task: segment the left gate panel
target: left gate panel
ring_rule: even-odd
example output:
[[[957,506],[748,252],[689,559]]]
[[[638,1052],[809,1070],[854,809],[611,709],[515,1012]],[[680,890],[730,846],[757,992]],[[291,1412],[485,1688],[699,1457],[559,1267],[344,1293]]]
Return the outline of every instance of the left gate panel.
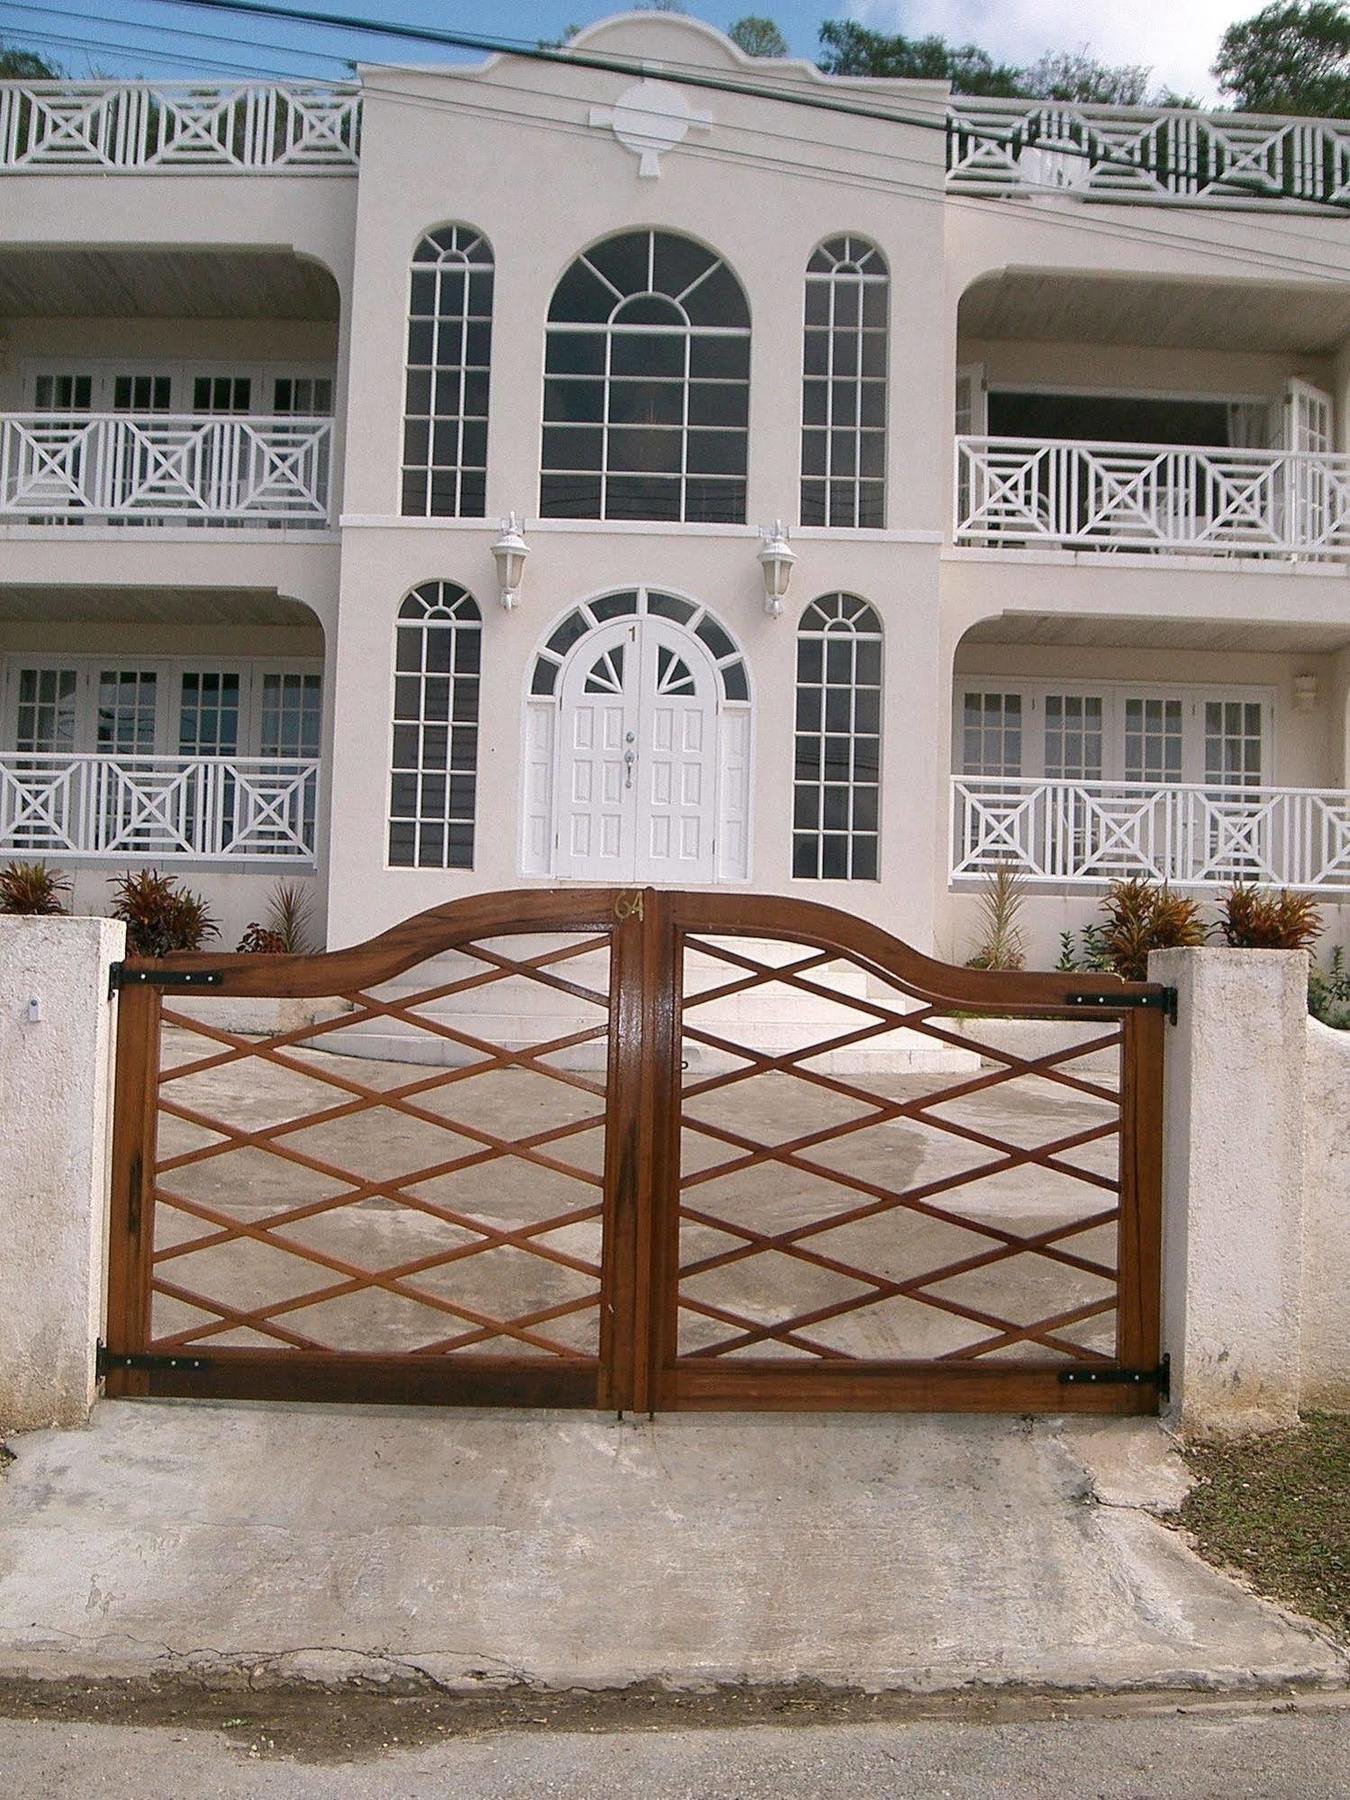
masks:
[[[546,895],[535,919],[479,906],[440,908],[359,949],[326,956],[176,959],[222,972],[213,992],[124,988],[119,1036],[109,1313],[109,1393],[591,1406],[604,1396],[612,1262],[611,1038],[615,1007],[613,921],[601,905],[573,905],[574,917],[550,918]]]

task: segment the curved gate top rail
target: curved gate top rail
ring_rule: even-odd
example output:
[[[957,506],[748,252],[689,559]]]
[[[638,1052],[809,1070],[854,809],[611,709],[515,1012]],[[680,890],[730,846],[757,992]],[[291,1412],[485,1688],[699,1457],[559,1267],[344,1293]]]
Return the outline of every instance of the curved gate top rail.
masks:
[[[725,891],[546,888],[477,895],[425,911],[360,945],[316,956],[183,954],[120,964],[107,1370],[109,1392],[619,1408],[1075,1410],[1118,1413],[1154,1410],[1165,1378],[1159,1355],[1162,1044],[1168,989],[1086,974],[989,972],[938,963],[869,922],[815,902]],[[262,1000],[326,1001],[270,1017]]]
[[[1165,998],[1160,984],[1124,981],[1109,975],[1045,971],[989,971],[940,962],[876,925],[834,907],[797,898],[726,892],[578,887],[497,891],[456,900],[414,915],[363,943],[338,951],[305,956],[179,952],[160,959],[128,958],[124,967],[131,979],[153,972],[219,975],[209,984],[224,994],[257,997],[321,998],[392,978],[427,959],[477,939],[550,930],[609,932],[631,919],[660,921],[666,929],[751,937],[780,936],[866,961],[914,998],[976,1011],[1031,1016],[1060,1015],[1087,998],[1103,1013]]]

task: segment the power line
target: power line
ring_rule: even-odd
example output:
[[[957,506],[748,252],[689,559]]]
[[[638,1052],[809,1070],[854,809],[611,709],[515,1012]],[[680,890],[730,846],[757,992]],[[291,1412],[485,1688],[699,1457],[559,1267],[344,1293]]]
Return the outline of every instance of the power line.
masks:
[[[789,172],[799,178],[816,179],[869,192],[893,191],[928,204],[947,205],[950,198],[943,191],[888,175],[877,175],[749,151],[685,142],[683,156]],[[513,92],[531,101],[530,112],[474,102],[467,93],[447,96],[413,94],[366,80],[363,92],[404,105],[452,112],[489,121],[507,119],[531,129],[553,130],[573,136],[590,137],[589,126],[562,119],[541,117],[536,109],[543,98],[566,99],[494,80],[491,92]],[[1096,215],[1090,229],[1106,237],[1145,245],[1176,244],[1209,259],[1249,268],[1260,252],[1197,243],[1192,234],[1169,230],[1159,224],[1142,225]],[[1322,259],[1280,251],[1283,263],[1292,272],[1345,282],[1346,266]],[[718,130],[760,138],[773,138],[800,146],[804,142],[855,156],[855,148],[771,129],[719,123]],[[316,55],[326,61],[343,60],[330,53],[305,51],[287,46],[254,46],[250,41],[204,33],[189,33],[196,39],[272,51],[284,56]],[[1008,200],[962,195],[961,206],[987,212],[1006,223]],[[102,16],[0,0],[10,10],[87,19]],[[1038,214],[1038,223],[1081,231],[1083,218],[1046,211]],[[870,156],[931,171],[932,165],[897,150],[864,152]],[[110,44],[108,48],[156,59],[182,61],[140,46]],[[28,32],[45,41],[87,49],[89,40]],[[1259,220],[1264,235],[1303,241],[1266,218]],[[289,71],[247,70],[248,74],[274,74],[293,79]],[[277,18],[295,18],[285,9],[269,9]],[[213,67],[236,73],[238,66],[216,62]],[[552,53],[547,60],[569,60],[560,53]],[[216,4],[218,0],[186,0],[190,3]],[[165,28],[144,27],[165,34]]]

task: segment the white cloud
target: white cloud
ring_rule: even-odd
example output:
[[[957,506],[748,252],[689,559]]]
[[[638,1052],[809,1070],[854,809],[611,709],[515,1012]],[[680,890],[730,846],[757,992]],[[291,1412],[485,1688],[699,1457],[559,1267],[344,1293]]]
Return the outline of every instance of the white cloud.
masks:
[[[1048,49],[1087,49],[1103,62],[1151,65],[1154,82],[1211,101],[1218,97],[1209,69],[1225,26],[1258,10],[1262,0],[1134,0],[986,0],[849,0],[847,12],[875,30],[901,31],[910,36],[937,33],[953,41],[978,43],[998,59],[1027,64]]]

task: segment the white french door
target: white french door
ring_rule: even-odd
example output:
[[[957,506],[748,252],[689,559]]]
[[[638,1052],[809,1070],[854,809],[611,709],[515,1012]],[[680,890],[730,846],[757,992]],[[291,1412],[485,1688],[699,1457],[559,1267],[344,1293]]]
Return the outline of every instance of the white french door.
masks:
[[[557,774],[557,873],[564,877],[619,884],[644,881],[707,882],[715,878],[716,756],[716,669],[700,642],[668,620],[647,615],[629,618],[589,635],[577,648],[562,675]]]

